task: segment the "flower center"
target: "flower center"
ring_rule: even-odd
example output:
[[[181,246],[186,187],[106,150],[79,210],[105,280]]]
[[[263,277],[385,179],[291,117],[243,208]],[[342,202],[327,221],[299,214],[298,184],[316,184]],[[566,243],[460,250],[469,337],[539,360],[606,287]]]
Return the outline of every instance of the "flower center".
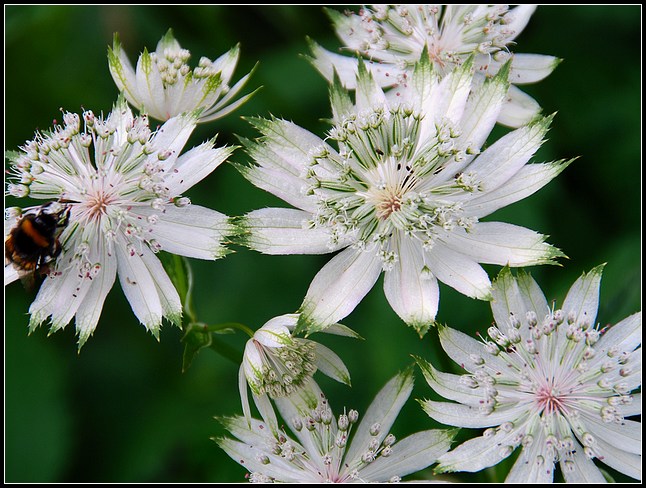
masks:
[[[535,395],[536,401],[540,409],[542,409],[545,414],[549,415],[553,413],[565,413],[565,406],[564,399],[560,394],[559,390],[549,383],[540,386]]]

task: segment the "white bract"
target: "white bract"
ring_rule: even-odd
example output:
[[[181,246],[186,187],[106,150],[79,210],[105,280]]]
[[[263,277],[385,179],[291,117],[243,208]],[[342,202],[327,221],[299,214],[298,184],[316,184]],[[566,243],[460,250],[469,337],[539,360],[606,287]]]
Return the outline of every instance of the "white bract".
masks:
[[[205,57],[200,58],[198,66],[192,70],[187,63],[191,55],[189,51],[182,48],[170,30],[159,42],[155,51],[150,54],[145,48],[138,60],[135,71],[115,34],[113,47],[108,50],[109,69],[118,88],[132,105],[153,118],[163,121],[186,112],[200,110],[198,122],[213,121],[230,113],[247,101],[254,93],[248,94],[234,102],[233,100],[247,82],[252,73],[248,73],[231,88],[230,84],[239,56],[239,45],[213,61]]]
[[[382,87],[394,87],[387,94],[394,97],[408,88],[414,66],[424,50],[438,73],[446,74],[466,61],[470,55],[476,54],[475,65],[477,73],[487,76],[495,75],[506,61],[511,59],[510,88],[507,99],[498,117],[498,122],[511,127],[518,127],[528,122],[539,113],[540,107],[534,99],[515,86],[540,81],[551,73],[560,60],[552,56],[532,54],[511,54],[508,48],[525,27],[535,9],[536,5],[521,5],[511,9],[504,5],[376,5],[362,8],[358,14],[352,12],[344,13],[329,9],[327,11],[344,46],[342,50],[360,54],[370,60],[368,67]],[[333,71],[337,72],[346,87],[356,88],[357,58],[333,53],[312,42],[313,64],[329,80],[333,80]]]
[[[415,433],[399,441],[389,431],[413,389],[413,371],[409,370],[392,378],[379,393],[358,425],[359,413],[355,410],[345,411],[335,418],[326,398],[320,393],[314,408],[304,411],[288,398],[278,398],[276,402],[282,416],[291,429],[293,436],[284,431],[272,432],[265,423],[253,419],[251,427],[243,417],[220,419],[222,423],[237,439],[223,438],[214,439],[226,453],[250,472],[250,482],[322,483],[327,482],[377,482],[398,481],[404,476],[421,470],[434,463],[437,458],[449,449],[453,433],[442,430],[431,430]]]
[[[467,62],[446,76],[439,78],[425,55],[415,69],[406,98],[390,101],[360,62],[355,104],[338,82],[331,86],[333,125],[325,140],[286,120],[251,120],[264,136],[257,141],[242,141],[257,164],[238,169],[255,185],[278,196],[298,209],[266,208],[251,212],[241,219],[245,245],[267,254],[318,254],[342,250],[315,277],[302,304],[299,330],[316,331],[347,316],[370,290],[384,269],[384,292],[393,309],[407,323],[423,335],[437,315],[439,300],[438,279],[471,298],[490,299],[490,280],[479,263],[520,266],[549,263],[562,253],[544,241],[546,237],[523,227],[499,222],[479,222],[482,217],[534,193],[557,175],[569,164],[563,161],[541,164],[526,164],[542,143],[552,118],[539,119],[500,138],[480,153],[506,98],[508,66],[491,79],[474,80],[472,62]]]
[[[50,266],[50,271],[30,309],[30,330],[34,329],[51,316],[51,332],[64,328],[75,316],[80,348],[96,328],[106,296],[118,275],[123,290],[137,318],[157,337],[163,316],[180,325],[182,310],[179,296],[155,253],[162,250],[175,254],[202,259],[217,259],[227,254],[222,241],[235,230],[228,217],[219,212],[192,204],[182,194],[208,175],[232,153],[233,147],[214,147],[214,139],[179,155],[196,125],[196,114],[188,114],[170,119],[154,132],[150,131],[147,116],[134,117],[124,99],[120,98],[106,119],[87,111],[82,114],[63,113],[63,124],[46,133],[39,133],[10,158],[12,163],[8,193],[14,196],[55,201],[69,210],[69,221],[60,234],[62,252]],[[18,278],[17,273],[5,267],[5,285],[8,277]],[[11,226],[18,220],[13,216]]]
[[[350,384],[349,373],[343,362],[333,351],[319,343],[308,339],[298,338],[292,335],[298,320],[298,314],[286,314],[272,319],[263,325],[246,344],[242,364],[239,371],[239,386],[244,415],[251,422],[251,415],[247,394],[247,383],[251,390],[253,399],[261,415],[275,432],[277,428],[277,421],[269,400],[288,397],[309,409],[316,407],[320,390],[312,378],[317,369],[332,378],[345,384]],[[345,336],[358,337],[353,331],[340,324],[333,324],[326,332]]]
[[[495,322],[483,343],[448,327],[440,328],[440,340],[446,353],[468,373],[461,375],[440,372],[423,360],[418,361],[430,386],[440,395],[457,403],[421,401],[426,412],[434,419],[444,424],[471,428],[487,428],[481,436],[465,442],[440,458],[437,471],[478,471],[498,463],[520,447],[520,453],[505,481],[511,483],[552,483],[557,462],[567,483],[604,483],[604,478],[594,459],[636,479],[641,479],[641,423],[627,418],[641,413],[641,393],[630,394],[641,386],[641,311],[612,326],[600,328],[596,324],[602,265],[578,279],[570,289],[560,310],[550,306],[535,281],[527,273],[514,278],[508,269],[503,270],[494,284],[492,307]]]

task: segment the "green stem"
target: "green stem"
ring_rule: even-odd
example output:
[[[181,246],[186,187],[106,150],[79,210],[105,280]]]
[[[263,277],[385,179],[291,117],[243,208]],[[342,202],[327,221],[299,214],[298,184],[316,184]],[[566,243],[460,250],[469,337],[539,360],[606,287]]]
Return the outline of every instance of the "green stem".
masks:
[[[254,331],[247,326],[243,324],[235,322],[228,322],[224,323],[205,326],[204,330],[211,332],[215,332],[223,330],[228,328],[237,329],[247,334],[252,339],[254,335]]]
[[[220,340],[212,336],[211,339],[212,341],[209,348],[213,350],[227,359],[238,365],[241,364],[242,359],[242,355],[239,351]]]

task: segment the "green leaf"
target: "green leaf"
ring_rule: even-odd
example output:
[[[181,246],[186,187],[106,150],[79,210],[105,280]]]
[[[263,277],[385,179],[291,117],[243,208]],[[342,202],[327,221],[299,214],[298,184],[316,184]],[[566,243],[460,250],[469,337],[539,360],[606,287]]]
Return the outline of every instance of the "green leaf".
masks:
[[[185,344],[182,365],[182,372],[186,372],[197,354],[201,349],[211,347],[212,343],[212,334],[204,323],[190,323],[188,326],[185,334],[181,340]]]
[[[164,253],[160,253],[159,256],[164,267],[179,295],[185,315],[189,322],[197,322],[197,318],[193,306],[192,294],[193,286],[193,276],[191,266],[187,258],[172,254]]]

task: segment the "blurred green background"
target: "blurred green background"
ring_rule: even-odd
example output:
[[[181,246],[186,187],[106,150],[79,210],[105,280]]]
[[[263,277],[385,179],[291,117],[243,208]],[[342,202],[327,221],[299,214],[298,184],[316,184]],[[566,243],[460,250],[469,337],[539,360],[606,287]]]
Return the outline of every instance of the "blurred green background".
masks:
[[[158,343],[137,321],[117,284],[109,295],[97,331],[77,355],[73,324],[49,338],[44,326],[28,337],[26,312],[34,296],[15,282],[5,289],[5,482],[243,482],[246,471],[227,456],[208,438],[224,433],[212,416],[241,413],[237,384],[237,365],[208,350],[202,351],[185,374],[181,372],[181,331],[167,324]],[[612,324],[641,308],[640,6],[540,6],[517,41],[516,52],[552,54],[565,60],[548,79],[526,88],[549,113],[558,112],[546,142],[533,161],[542,161],[580,156],[564,173],[535,195],[495,214],[492,219],[518,224],[549,235],[548,241],[568,254],[563,267],[546,266],[529,269],[549,298],[561,303],[568,288],[581,273],[606,261],[598,321]],[[329,116],[326,82],[301,55],[308,53],[306,35],[333,51],[339,44],[320,6],[22,6],[5,6],[5,150],[14,150],[61,116],[59,110],[108,112],[118,93],[107,68],[106,52],[116,31],[133,63],[145,46],[151,51],[170,26],[181,44],[193,53],[193,67],[201,55],[214,59],[240,41],[241,55],[234,81],[260,62],[247,90],[264,86],[253,99],[228,118],[198,127],[187,146],[191,147],[219,133],[218,144],[236,144],[236,134],[252,138],[258,135],[239,116],[271,114],[289,119],[321,136],[328,127],[321,119]],[[256,329],[273,316],[296,311],[314,275],[330,256],[266,256],[234,246],[236,253],[216,262],[192,262],[196,283],[194,300],[200,319],[209,323],[237,321]],[[352,389],[316,375],[337,413],[345,406],[363,411],[388,378],[412,362],[411,354],[422,356],[446,371],[454,367],[439,350],[434,329],[422,340],[399,320],[385,300],[380,282],[344,322],[365,337],[364,341],[315,335],[344,359],[353,378]],[[223,165],[188,193],[192,201],[234,216],[265,206],[286,206],[283,202],[247,183],[231,165]],[[488,303],[473,301],[442,285],[438,320],[471,334],[484,333],[492,320]],[[437,427],[411,398],[432,398],[433,394],[417,371],[417,385],[392,432],[400,438],[415,431]],[[453,481],[501,481],[508,466],[502,465],[477,474],[455,474]],[[237,334],[223,339],[240,351],[247,337]],[[244,164],[248,157],[239,149],[231,159]],[[488,267],[492,278],[500,268]],[[6,205],[21,203],[7,198]]]

